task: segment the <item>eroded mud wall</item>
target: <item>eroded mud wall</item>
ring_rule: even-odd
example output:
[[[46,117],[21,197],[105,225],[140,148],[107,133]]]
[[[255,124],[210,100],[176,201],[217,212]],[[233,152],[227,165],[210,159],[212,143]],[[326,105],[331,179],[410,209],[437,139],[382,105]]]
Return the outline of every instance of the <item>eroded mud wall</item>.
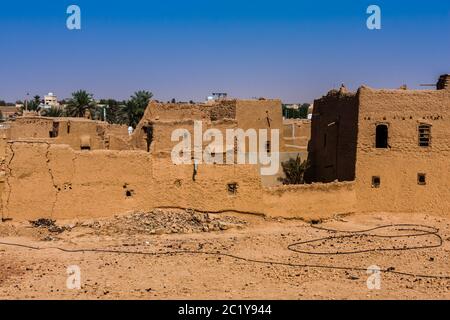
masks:
[[[349,212],[353,210],[353,189],[348,186],[300,186],[272,188],[268,189],[261,186],[259,168],[254,165],[218,165],[200,164],[194,177],[194,165],[174,165],[169,157],[152,157],[151,153],[143,151],[111,151],[107,150],[87,151],[75,151],[66,145],[56,145],[43,142],[9,142],[6,148],[4,190],[2,197],[3,218],[11,218],[15,220],[30,220],[44,217],[56,219],[73,218],[107,217],[132,210],[149,210],[159,207],[193,208],[198,210],[218,212],[230,210],[275,216],[311,218]]]
[[[307,180],[313,182],[331,182],[336,180],[341,181],[353,181],[355,177],[356,149],[358,118],[358,102],[356,94],[343,91],[332,90],[324,97],[314,101],[314,110],[311,127],[311,139],[309,147],[309,159],[311,166],[307,174]]]

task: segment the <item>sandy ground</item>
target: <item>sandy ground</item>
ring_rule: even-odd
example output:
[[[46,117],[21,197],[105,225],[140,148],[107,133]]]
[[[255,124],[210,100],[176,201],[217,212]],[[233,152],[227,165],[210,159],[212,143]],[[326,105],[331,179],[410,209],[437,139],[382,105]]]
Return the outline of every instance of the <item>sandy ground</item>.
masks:
[[[390,214],[352,215],[325,221],[315,226],[345,230],[360,230],[388,224],[418,224],[437,227],[444,244],[436,248],[393,251],[379,251],[340,255],[315,255],[288,250],[288,244],[325,237],[348,234],[319,230],[300,220],[267,219],[262,217],[231,214],[221,218],[247,222],[242,225],[225,230],[191,233],[151,234],[126,228],[101,227],[108,225],[108,220],[94,221],[56,221],[57,225],[71,225],[71,229],[58,234],[43,228],[32,227],[28,222],[0,222],[0,242],[15,244],[14,246],[0,244],[0,299],[387,299],[450,299],[450,279],[420,277],[390,273],[380,273],[381,289],[368,289],[366,268],[373,265],[400,272],[425,275],[450,276],[450,218],[420,214]],[[405,248],[426,245],[439,245],[439,237],[425,234],[410,237],[386,238],[363,236],[327,240],[294,246],[300,251],[325,253],[383,248]],[[81,289],[67,289],[67,267],[77,265],[81,273]],[[402,230],[389,228],[372,231],[369,235],[406,234]],[[54,247],[69,249],[106,249],[128,253],[82,251],[76,252],[62,252]],[[141,252],[160,253],[186,250],[206,253],[185,253],[154,255],[146,255]],[[211,253],[229,254],[251,260],[244,260],[225,255],[216,255]],[[331,269],[327,267],[358,268],[362,270]],[[300,267],[295,264],[319,265],[323,267]],[[286,263],[291,265],[272,264],[268,261]],[[25,246],[43,248],[37,251]]]

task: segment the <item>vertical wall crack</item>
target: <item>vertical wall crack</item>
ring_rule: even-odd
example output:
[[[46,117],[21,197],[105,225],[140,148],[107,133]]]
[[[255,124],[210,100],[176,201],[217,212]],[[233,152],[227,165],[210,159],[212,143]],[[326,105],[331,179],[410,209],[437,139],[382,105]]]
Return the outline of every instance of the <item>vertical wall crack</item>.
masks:
[[[53,186],[55,190],[55,196],[54,200],[52,204],[51,215],[53,218],[54,214],[54,210],[56,206],[57,200],[58,202],[58,197],[60,189],[58,187],[55,181],[53,173],[50,166],[50,160],[49,155],[50,149],[50,145],[49,143],[45,143],[47,144],[47,150],[45,156],[46,156],[46,160],[48,171],[50,175]]]
[[[4,208],[8,208],[11,194],[12,187],[10,182],[9,180],[11,176],[12,178],[12,169],[11,164],[15,156],[15,153],[12,142],[8,142],[8,145],[11,152],[11,156],[7,164],[6,165],[6,171],[5,182],[8,187],[8,192],[5,205],[4,207],[2,201],[2,219],[4,219]]]

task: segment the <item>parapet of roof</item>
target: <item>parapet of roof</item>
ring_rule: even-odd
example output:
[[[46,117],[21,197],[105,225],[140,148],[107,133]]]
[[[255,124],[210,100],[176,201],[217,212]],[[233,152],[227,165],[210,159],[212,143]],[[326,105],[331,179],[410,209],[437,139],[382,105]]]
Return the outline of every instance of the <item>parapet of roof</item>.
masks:
[[[76,122],[97,123],[103,123],[107,124],[107,122],[99,120],[95,120],[89,119],[82,117],[50,117],[34,115],[26,115],[16,118],[16,122],[18,120],[24,119],[22,120],[31,119],[37,120],[58,121],[62,122],[67,121]]]

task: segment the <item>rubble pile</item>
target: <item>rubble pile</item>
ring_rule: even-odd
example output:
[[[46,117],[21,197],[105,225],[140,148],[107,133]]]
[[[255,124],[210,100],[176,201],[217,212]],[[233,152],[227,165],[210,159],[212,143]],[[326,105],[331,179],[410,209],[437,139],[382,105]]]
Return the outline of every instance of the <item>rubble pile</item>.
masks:
[[[126,215],[117,216],[113,219],[101,224],[101,231],[111,234],[116,232],[121,233],[165,234],[178,233],[193,233],[215,231],[226,230],[230,228],[242,228],[247,222],[231,216],[222,216],[212,217],[209,213],[204,213],[189,209],[184,210],[178,209],[156,209],[149,212],[136,212]]]
[[[33,221],[29,221],[29,222],[33,227],[38,228],[42,228],[46,229],[50,232],[55,233],[61,233],[63,232],[68,228],[64,227],[58,226],[54,223],[57,221],[53,220],[44,218],[41,218]]]

